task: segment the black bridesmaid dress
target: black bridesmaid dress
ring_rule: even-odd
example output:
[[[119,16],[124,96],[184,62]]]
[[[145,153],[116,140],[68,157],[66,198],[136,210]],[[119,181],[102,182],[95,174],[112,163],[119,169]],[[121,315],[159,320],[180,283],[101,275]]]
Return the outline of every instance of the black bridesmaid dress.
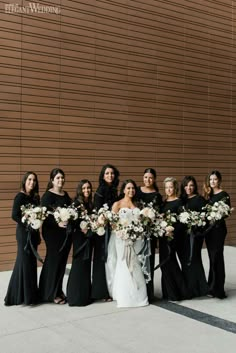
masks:
[[[154,281],[153,283],[154,277],[155,257],[157,245],[157,239],[155,236],[151,236],[151,250],[150,261],[151,279],[147,284],[147,291],[149,303],[150,303],[155,299],[154,296]],[[146,204],[151,203],[152,201],[153,207],[153,208],[159,211],[162,204],[162,197],[159,192],[155,191],[156,192],[146,193],[142,192],[141,187],[138,187],[136,195],[137,201],[140,201]]]
[[[94,250],[93,257],[92,282],[92,290],[91,295],[92,299],[99,300],[104,299],[109,300],[110,296],[108,290],[106,278],[105,263],[107,259],[107,251],[110,233],[110,229],[108,228],[105,235],[101,236],[94,234],[93,245]],[[114,186],[100,185],[94,195],[94,206],[98,211],[106,203],[110,209],[115,201],[117,201],[117,190]]]
[[[183,233],[183,243],[181,249],[179,249],[178,254],[181,263],[182,271],[190,293],[192,297],[198,297],[207,295],[209,290],[202,261],[201,253],[204,239],[204,235],[200,236],[200,231],[198,236],[194,238],[191,259],[190,258],[190,233],[189,235],[185,226],[185,233]],[[201,195],[196,195],[191,198],[187,198],[185,204],[185,209],[189,210],[201,212],[206,203],[205,199]]]
[[[89,231],[85,235],[81,230],[80,225],[81,219],[77,219],[75,222],[74,227],[72,238],[73,248],[73,258],[70,272],[67,285],[67,301],[70,306],[85,306],[91,304],[91,269],[92,247],[92,238],[93,234]],[[88,207],[84,204],[85,208],[89,211]]]
[[[59,227],[55,220],[53,215],[49,215],[44,222],[42,228],[42,235],[46,245],[46,255],[40,276],[39,287],[41,302],[54,302],[55,297],[65,297],[62,289],[63,279],[66,267],[68,256],[71,248],[72,238],[70,230]],[[41,204],[51,210],[55,209],[57,207],[69,206],[71,204],[71,200],[69,196],[66,192],[63,196],[47,191],[46,191],[42,198]]]
[[[159,251],[160,263],[164,263],[161,267],[162,274],[161,279],[163,299],[174,301],[178,301],[191,298],[191,296],[187,288],[182,271],[179,265],[176,255],[176,250],[182,241],[181,236],[182,236],[183,228],[181,224],[178,222],[173,225],[175,229],[174,230],[173,238],[170,242],[166,237],[159,238]],[[179,199],[171,201],[165,201],[162,206],[161,213],[165,213],[168,211],[178,214],[181,209],[182,205],[182,201]],[[168,257],[168,259],[165,263],[165,261]]]
[[[216,223],[213,227],[210,232],[207,233],[205,239],[210,263],[208,281],[209,289],[209,293],[213,296],[222,299],[226,298],[224,287],[225,281],[225,274],[224,251],[224,243],[227,233],[226,221],[223,219]],[[212,205],[216,202],[223,200],[230,206],[230,198],[227,192],[222,191],[217,194],[213,194],[209,200],[208,203]]]
[[[9,284],[5,300],[5,305],[9,306],[12,305],[18,305],[23,304],[28,305],[37,304],[38,302],[37,270],[37,260],[33,253],[30,245],[28,241],[28,231],[25,224],[21,222],[22,215],[21,206],[29,204],[35,205],[39,205],[39,200],[27,195],[20,191],[16,196],[14,200],[12,212],[12,218],[17,224],[16,229],[17,251],[17,255],[16,260]],[[31,230],[31,242],[36,251],[40,240],[39,230]]]

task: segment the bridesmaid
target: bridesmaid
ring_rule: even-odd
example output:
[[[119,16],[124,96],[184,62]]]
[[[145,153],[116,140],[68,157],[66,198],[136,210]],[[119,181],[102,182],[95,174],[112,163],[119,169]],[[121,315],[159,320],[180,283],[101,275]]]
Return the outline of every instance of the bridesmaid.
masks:
[[[109,233],[102,237],[95,234],[94,237],[94,252],[93,259],[92,282],[92,299],[96,299],[98,300],[102,299],[105,301],[110,301],[111,299],[109,295],[106,279],[105,263],[107,259],[107,253],[108,241]],[[108,204],[110,210],[112,206],[117,199],[117,189],[119,182],[119,171],[112,164],[107,164],[102,167],[99,178],[99,184],[98,188],[95,193],[94,198],[94,206],[98,211],[104,204]]]
[[[71,246],[71,234],[67,234],[67,226],[66,222],[57,223],[52,215],[49,215],[43,224],[42,231],[42,235],[46,245],[46,257],[42,269],[39,284],[40,295],[43,302],[53,302],[56,304],[66,304],[66,297],[62,289],[63,279],[67,262],[68,256]],[[71,200],[67,192],[63,190],[63,188],[65,181],[65,174],[60,168],[54,168],[50,174],[50,179],[46,191],[42,197],[41,204],[52,211],[59,207],[69,206],[71,204]]]
[[[199,236],[194,238],[193,246],[192,251],[191,261],[189,263],[190,257],[190,235],[188,234],[186,229],[185,233],[181,234],[184,240],[184,245],[179,253],[179,258],[181,263],[182,269],[187,285],[192,297],[198,297],[207,295],[209,290],[207,283],[203,266],[201,252],[204,239],[204,236]],[[193,176],[185,176],[181,184],[181,190],[180,197],[186,210],[196,211],[201,212],[206,203],[205,199],[198,193],[198,188],[196,180]]]
[[[178,246],[181,241],[180,238],[182,235],[182,226],[177,222],[173,224],[174,229],[173,240],[169,241],[165,237],[159,238],[159,249],[160,263],[165,263],[161,266],[162,276],[161,281],[162,287],[163,299],[175,301],[186,299],[190,297],[185,283],[183,274],[177,260],[176,254],[176,250]],[[178,191],[178,183],[176,179],[172,177],[167,177],[164,181],[164,186],[166,198],[163,204],[161,209],[161,213],[165,213],[169,211],[173,213],[179,214],[181,210],[182,205],[182,201],[177,197]],[[167,257],[169,259],[166,261]]]
[[[162,196],[160,195],[158,187],[156,183],[156,172],[153,168],[148,168],[144,170],[143,179],[143,186],[138,187],[136,197],[137,201],[140,201],[146,204],[152,202],[154,208],[159,211],[162,203]],[[150,261],[151,279],[147,284],[147,290],[149,302],[150,304],[154,299],[154,285],[153,281],[154,277],[155,257],[156,250],[157,246],[157,239],[155,236],[151,236],[151,256],[149,257]]]
[[[73,248],[73,257],[72,264],[68,280],[67,287],[67,298],[69,306],[85,306],[91,303],[91,260],[92,250],[91,237],[91,233],[89,230],[86,235],[81,231],[80,224],[81,220],[80,218],[76,221],[74,231],[72,236]],[[77,189],[76,196],[74,200],[74,206],[78,207],[82,205],[90,214],[93,208],[92,195],[92,185],[90,181],[86,179],[84,179],[79,182]]]
[[[221,299],[223,299],[227,297],[224,290],[225,278],[224,248],[224,243],[227,233],[226,223],[224,219],[222,219],[207,233],[205,238],[210,264],[208,280],[208,284],[210,289],[209,294],[214,297]],[[223,200],[230,206],[230,198],[228,193],[224,191],[221,187],[222,177],[220,171],[215,170],[208,174],[206,179],[205,190],[205,196],[209,204],[212,205],[216,202]]]
[[[5,300],[5,305],[9,306],[12,305],[18,305],[23,304],[28,305],[37,304],[38,300],[37,273],[37,261],[32,251],[31,247],[27,244],[28,232],[25,224],[21,222],[22,217],[21,206],[30,204],[35,205],[39,205],[40,200],[38,195],[39,187],[37,175],[33,172],[27,172],[23,177],[21,185],[21,190],[15,197],[12,210],[12,219],[17,223],[16,228],[17,252],[16,260],[9,284]],[[37,249],[37,247],[40,242],[39,230],[31,230],[31,241],[34,248]]]

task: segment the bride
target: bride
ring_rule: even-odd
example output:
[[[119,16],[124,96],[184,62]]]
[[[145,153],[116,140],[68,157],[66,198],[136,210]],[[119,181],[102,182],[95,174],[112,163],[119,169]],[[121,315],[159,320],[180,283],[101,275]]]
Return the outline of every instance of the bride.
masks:
[[[139,307],[149,305],[148,300],[145,280],[137,254],[141,249],[143,245],[143,239],[137,239],[133,241],[129,239],[124,240],[120,235],[119,230],[113,230],[110,239],[108,247],[108,257],[106,267],[107,282],[110,294],[113,299],[117,301],[117,307]],[[123,217],[131,218],[140,213],[136,205],[134,199],[136,191],[136,185],[134,181],[130,179],[123,182],[120,192],[121,199],[113,204],[112,211],[119,215],[119,219]]]

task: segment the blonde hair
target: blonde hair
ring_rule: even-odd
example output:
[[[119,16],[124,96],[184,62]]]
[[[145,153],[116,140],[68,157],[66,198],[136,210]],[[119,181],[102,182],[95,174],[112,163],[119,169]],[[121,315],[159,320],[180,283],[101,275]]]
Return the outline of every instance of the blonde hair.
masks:
[[[172,182],[172,183],[174,187],[174,191],[176,196],[178,195],[179,187],[177,179],[173,177],[166,177],[163,182],[164,188],[167,182]]]

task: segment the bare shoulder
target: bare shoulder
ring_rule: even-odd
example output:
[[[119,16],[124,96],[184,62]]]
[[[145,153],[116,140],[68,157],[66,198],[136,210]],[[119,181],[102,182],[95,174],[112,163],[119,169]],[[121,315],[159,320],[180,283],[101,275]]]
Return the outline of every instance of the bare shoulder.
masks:
[[[116,201],[113,205],[112,207],[112,211],[116,213],[118,213],[121,207],[121,205],[120,201]]]

